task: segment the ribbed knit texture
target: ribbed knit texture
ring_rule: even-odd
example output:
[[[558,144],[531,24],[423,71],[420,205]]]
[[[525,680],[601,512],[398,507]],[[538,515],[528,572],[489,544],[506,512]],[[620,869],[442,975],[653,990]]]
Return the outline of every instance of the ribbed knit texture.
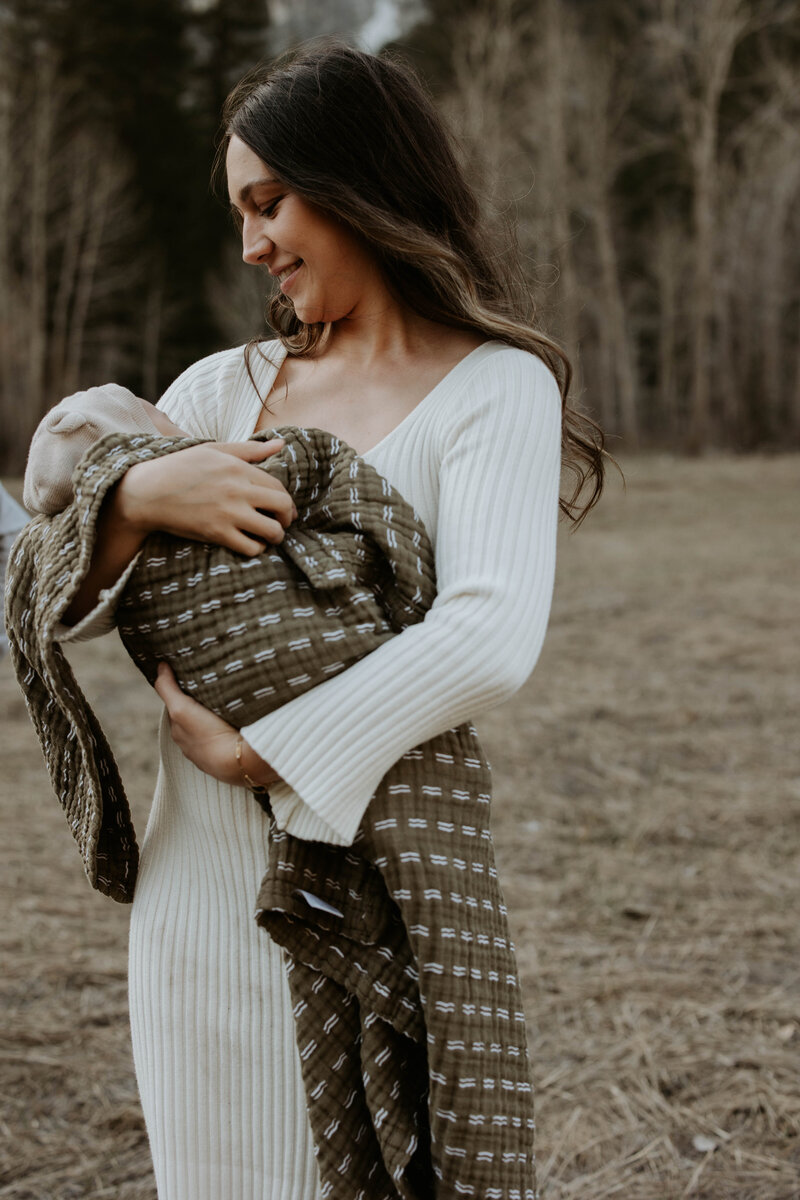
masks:
[[[254,921],[255,902],[268,857],[266,814],[244,790],[221,785],[188,762],[173,743],[165,720],[161,730],[162,765],[144,843],[131,918],[129,957],[129,993],[134,1059],[150,1142],[160,1200],[314,1200],[318,1193],[318,1177],[295,1038],[294,1020],[282,952]]]
[[[385,439],[363,456],[416,507],[436,548],[438,597],[425,618],[346,671],[243,730],[247,739],[287,782],[270,790],[278,823],[294,836],[349,844],[381,776],[409,749],[510,696],[527,678],[542,647],[553,587],[560,459],[560,399],[553,377],[538,358],[491,342],[470,353]],[[280,952],[252,920],[266,855],[266,816],[245,792],[214,782],[184,759],[162,726],[162,766],[142,850],[131,924],[130,995],[134,1056],[161,1200],[315,1200],[318,1187],[288,990]],[[241,348],[212,356],[191,367],[168,389],[159,406],[193,436],[244,441],[254,429],[262,408],[247,374]],[[64,637],[80,641],[106,629],[119,586],[106,591],[99,607]],[[265,397],[285,352],[275,343],[252,362],[259,393]]]

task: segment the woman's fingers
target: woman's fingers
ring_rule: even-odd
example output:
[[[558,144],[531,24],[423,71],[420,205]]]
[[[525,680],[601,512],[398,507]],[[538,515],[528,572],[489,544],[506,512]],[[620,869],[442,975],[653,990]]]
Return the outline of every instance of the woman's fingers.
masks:
[[[216,732],[218,728],[228,728],[227,724],[197,701],[183,692],[178,684],[173,671],[167,662],[159,662],[154,689],[164,704],[173,728],[191,732],[198,736],[210,732]]]
[[[246,474],[260,490],[266,489],[269,494],[270,506],[278,513],[297,514],[292,500],[282,483],[273,476],[258,468],[258,464],[282,450],[285,444],[285,439],[277,438],[266,442],[226,443],[215,444],[215,449],[235,457],[248,464],[253,464],[252,468],[248,465],[245,469]],[[266,503],[258,506],[267,507]]]
[[[248,462],[258,462],[279,452],[285,444],[285,439],[277,438],[262,442],[258,441],[220,443],[214,443],[215,449]]]
[[[298,514],[291,496],[279,481],[274,479],[263,471],[259,471],[260,479],[256,481],[252,499],[253,508],[261,512],[266,512],[273,516],[284,528],[288,527]]]
[[[242,780],[235,752],[237,732],[232,726],[180,690],[171,667],[162,661],[158,667],[154,688],[165,705],[172,739],[187,759],[203,771],[226,783],[241,786]],[[268,765],[258,760],[262,770]]]
[[[254,485],[253,508],[271,513],[285,529],[297,515],[297,510],[291,497],[281,482],[257,467],[256,464],[279,452],[285,445],[285,439],[276,438],[266,442],[220,443],[214,448],[248,463],[254,464],[254,469],[247,472]],[[275,535],[267,537],[268,541],[277,541],[281,538]]]
[[[184,699],[184,694],[181,690],[170,666],[164,662],[158,664],[156,680],[153,687],[169,712],[174,707],[176,700]]]
[[[238,553],[253,557],[263,552],[268,544],[279,544],[284,538],[284,527],[276,520],[262,513],[254,512],[245,515],[242,520],[243,527],[232,532],[226,541],[221,543]]]
[[[118,485],[119,514],[122,521],[145,534],[155,529],[201,541],[210,541],[247,554],[258,553],[266,542],[279,542],[296,513],[292,498],[282,483],[256,464],[282,449],[284,442],[277,440],[270,443],[203,444],[177,451],[165,457],[133,465]]]
[[[181,735],[181,709],[184,701],[188,699],[181,690],[170,666],[162,661],[158,666],[154,689],[164,705],[169,719],[171,735],[176,742],[180,745]]]

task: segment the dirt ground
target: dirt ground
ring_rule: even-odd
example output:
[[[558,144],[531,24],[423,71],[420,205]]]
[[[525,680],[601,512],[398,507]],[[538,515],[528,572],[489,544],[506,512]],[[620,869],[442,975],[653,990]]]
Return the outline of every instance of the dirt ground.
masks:
[[[625,461],[627,494],[613,478],[601,507],[575,536],[562,535],[554,610],[544,651],[533,677],[514,700],[477,720],[495,771],[495,839],[523,975],[538,1096],[539,1183],[545,1200],[679,1200],[790,1200],[800,1196],[800,766],[797,755],[800,690],[798,493],[800,458],[784,457],[690,461],[648,456]],[[0,1196],[26,1200],[154,1200],[155,1193],[131,1060],[126,1003],[127,909],[91,892],[50,784],[7,659],[0,666],[0,810],[2,814],[2,991]],[[141,838],[154,777],[157,701],[111,637],[72,653],[79,677],[98,710],[120,761]]]

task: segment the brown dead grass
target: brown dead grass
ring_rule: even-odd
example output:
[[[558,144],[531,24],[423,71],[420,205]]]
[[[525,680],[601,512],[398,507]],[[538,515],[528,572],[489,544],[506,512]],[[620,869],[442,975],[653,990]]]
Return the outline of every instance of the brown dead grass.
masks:
[[[538,1095],[540,1183],[545,1200],[789,1200],[800,1196],[800,964],[797,907],[800,877],[800,770],[796,754],[800,651],[796,636],[800,565],[796,518],[800,461],[788,457],[684,462],[660,456],[627,461],[628,495],[612,479],[607,499],[575,537],[563,535],[553,618],[542,659],[522,694],[478,722],[495,768],[495,827],[501,868],[526,989]],[[125,985],[127,910],[90,891],[46,776],[20,694],[6,662],[0,665],[3,951],[0,1196],[28,1200],[153,1200],[155,1193],[130,1057]],[[73,653],[77,669],[113,740],[142,834],[154,772],[156,700],[111,638]]]

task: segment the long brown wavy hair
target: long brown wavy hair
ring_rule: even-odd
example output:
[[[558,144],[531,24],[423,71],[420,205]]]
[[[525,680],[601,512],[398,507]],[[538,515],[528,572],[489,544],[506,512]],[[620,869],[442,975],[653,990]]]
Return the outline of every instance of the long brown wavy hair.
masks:
[[[455,328],[475,331],[538,355],[554,374],[562,396],[562,464],[572,474],[574,487],[560,502],[561,509],[577,526],[600,497],[604,480],[604,436],[598,425],[568,403],[572,367],[562,347],[535,326],[535,310],[512,238],[500,239],[483,220],[478,200],[457,160],[454,141],[432,100],[411,68],[391,55],[369,55],[339,40],[325,39],[284,55],[267,68],[250,73],[231,92],[223,110],[223,134],[216,161],[219,170],[232,135],[244,142],[286,186],[360,235],[371,248],[393,293],[424,318]],[[278,338],[293,356],[313,355],[325,330],[324,325],[299,321],[290,299],[278,291],[268,302],[267,318]],[[252,341],[247,353],[266,339]]]

